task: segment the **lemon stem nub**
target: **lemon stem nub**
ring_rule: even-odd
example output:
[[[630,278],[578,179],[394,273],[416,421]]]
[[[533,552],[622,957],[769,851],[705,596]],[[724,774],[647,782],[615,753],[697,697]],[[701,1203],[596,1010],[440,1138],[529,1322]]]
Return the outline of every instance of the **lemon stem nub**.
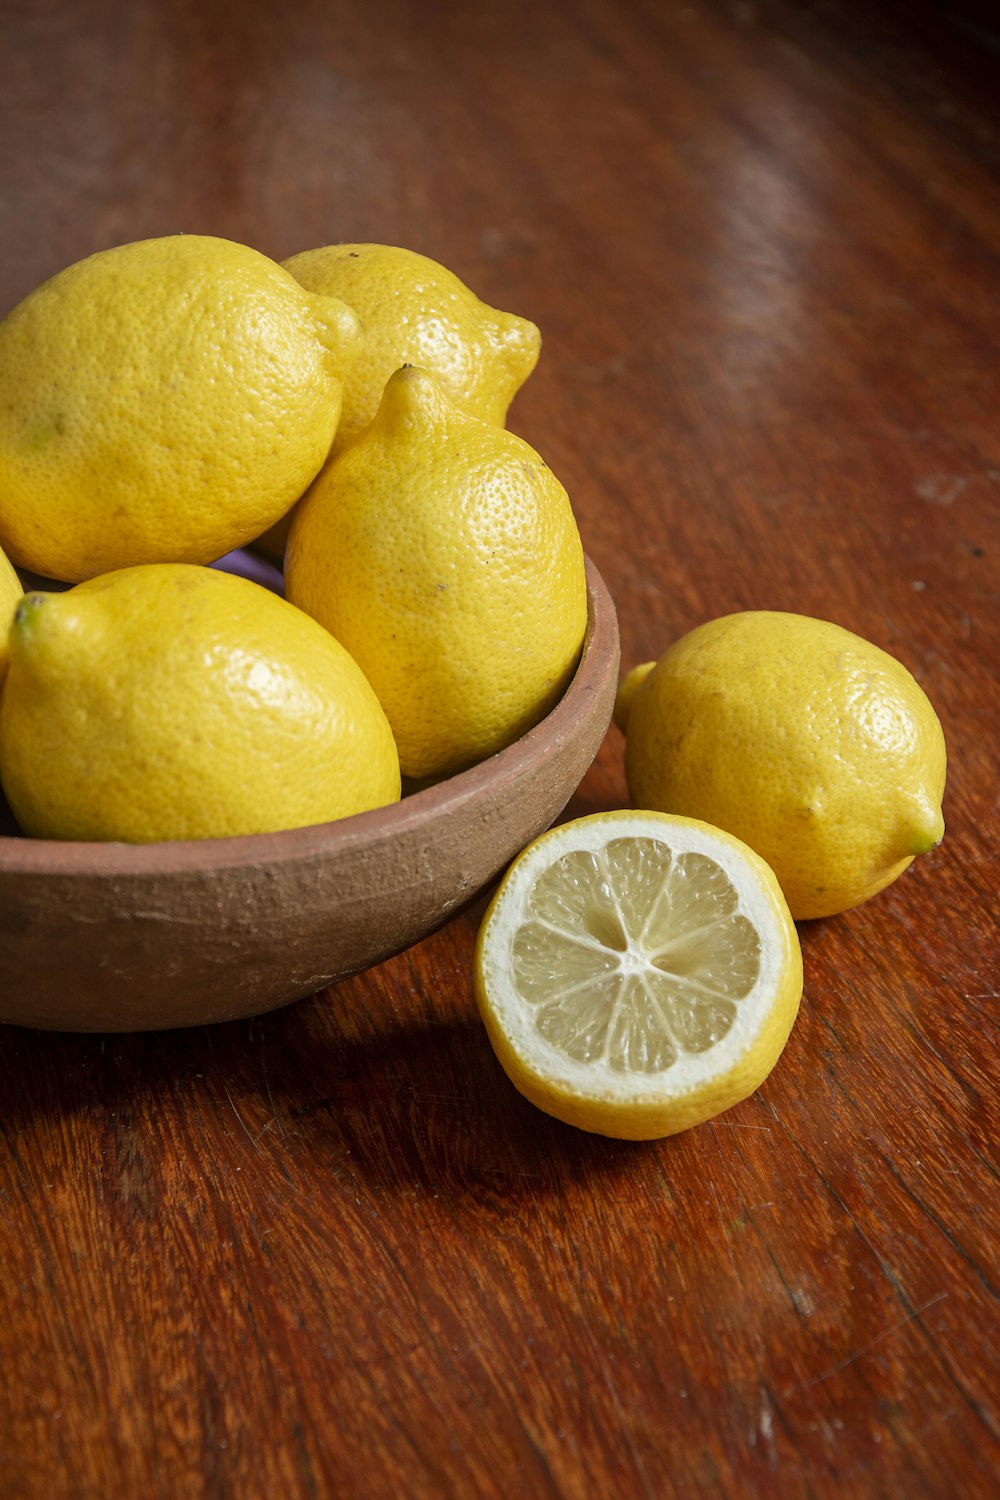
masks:
[[[629,671],[621,680],[615,702],[613,714],[613,721],[622,734],[626,734],[628,721],[635,695],[655,666],[656,662],[650,661],[637,666]]]
[[[321,343],[329,355],[337,373],[344,373],[352,367],[361,350],[363,343],[363,328],[357,314],[344,303],[335,297],[316,295],[314,299],[316,331]]]
[[[13,619],[13,628],[22,631],[29,625],[34,614],[48,600],[48,595],[40,590],[25,595],[15,609]]]
[[[925,798],[917,798],[913,801],[911,817],[907,820],[905,838],[906,852],[916,856],[927,854],[939,845],[943,838],[945,829],[942,810]]]
[[[376,418],[376,425],[422,426],[455,418],[456,414],[447,400],[436,377],[424,368],[411,364],[402,364],[387,381]]]

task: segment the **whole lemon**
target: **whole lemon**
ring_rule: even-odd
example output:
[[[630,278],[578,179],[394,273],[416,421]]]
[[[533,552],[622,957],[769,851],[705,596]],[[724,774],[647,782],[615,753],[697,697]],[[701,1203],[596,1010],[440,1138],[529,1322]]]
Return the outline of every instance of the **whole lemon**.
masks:
[[[308,291],[338,298],[357,312],[364,329],[364,346],[345,381],[342,416],[332,452],[339,452],[374,419],[386,382],[396,369],[409,362],[436,375],[450,400],[466,413],[502,427],[514,395],[536,366],[540,348],[540,333],[535,323],[484,304],[458,277],[437,262],[408,249],[378,244],[337,244],[299,253],[282,264]]]
[[[917,855],[931,850],[943,837],[942,799],[947,765],[941,725],[924,692],[903,665],[879,648],[835,624],[789,613],[748,611],[709,621],[678,640],[652,668],[638,668],[625,679],[617,720],[626,733],[626,775],[634,806],[703,819],[742,839],[772,866],[795,919],[833,915],[863,902],[895,880]]]
[[[211,237],[180,235],[132,243],[94,254],[59,273],[30,294],[0,324],[0,542],[14,562],[47,576],[74,581],[128,565],[159,561],[209,562],[253,538],[290,508],[324,463],[338,424],[343,378],[362,342],[357,315],[336,299],[309,294],[286,270],[246,246]]]
[[[0,680],[6,671],[8,650],[7,641],[9,628],[12,621],[16,606],[24,593],[18,577],[5,554],[0,549]]]
[[[366,679],[346,650],[315,622],[258,584],[201,566],[161,564],[114,571],[60,594],[29,593],[18,606],[10,636],[10,664],[0,705],[0,776],[14,815],[26,833],[46,838],[145,842],[266,832],[324,822],[397,800],[400,792],[398,758],[387,721]]]
[[[541,718],[561,696],[579,656],[586,623],[586,590],[582,546],[566,491],[533,449],[518,437],[459,412],[430,373],[406,366],[389,379],[376,419],[363,436],[328,464],[295,511],[286,563],[287,596],[341,639],[366,672],[392,725],[404,774],[418,779],[457,771],[501,749]]]
[[[364,327],[364,345],[345,382],[342,414],[332,451],[335,455],[367,427],[376,414],[385,384],[394,371],[408,362],[436,374],[450,399],[464,412],[502,427],[513,396],[535,367],[540,349],[540,333],[535,323],[484,304],[458,277],[437,262],[405,248],[369,243],[344,243],[301,252],[282,263],[308,291],[338,297],[355,309]],[[261,549],[280,560],[287,542],[290,518],[285,518],[260,539]]]

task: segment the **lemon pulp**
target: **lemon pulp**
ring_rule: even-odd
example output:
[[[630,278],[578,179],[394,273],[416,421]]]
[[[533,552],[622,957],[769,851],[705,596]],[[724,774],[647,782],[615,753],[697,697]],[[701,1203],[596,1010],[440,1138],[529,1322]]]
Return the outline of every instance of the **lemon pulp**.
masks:
[[[760,971],[761,940],[754,926],[738,909],[738,892],[715,860],[696,851],[674,855],[667,842],[650,838],[617,838],[600,851],[574,851],[563,856],[539,878],[529,896],[529,920],[517,931],[512,950],[514,979],[520,994],[533,1009],[535,1029],[552,1045],[578,1061],[601,1059],[618,1072],[658,1073],[676,1064],[681,1052],[702,1053],[722,1039],[731,1028],[739,1002],[752,990]]]
[[[543,834],[511,867],[484,920],[477,947],[476,990],[480,1010],[501,1063],[522,1094],[562,1120],[605,1134],[638,1139],[667,1135],[711,1117],[755,1091],[777,1060],[795,1019],[802,986],[801,956],[795,929],[774,875],[759,857],[733,837],[695,820],[637,811],[592,816]]]

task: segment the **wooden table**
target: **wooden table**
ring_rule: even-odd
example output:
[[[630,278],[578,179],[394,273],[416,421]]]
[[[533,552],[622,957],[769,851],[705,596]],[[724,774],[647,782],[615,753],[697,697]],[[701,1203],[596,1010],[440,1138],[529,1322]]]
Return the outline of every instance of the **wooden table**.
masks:
[[[896,654],[921,680],[944,722],[951,757],[945,844],[862,910],[802,927],[806,1000],[785,1057],[756,1097],[693,1133],[643,1147],[586,1137],[537,1113],[507,1085],[475,1017],[469,979],[479,906],[413,951],[312,1000],[250,1023],[173,1034],[83,1037],[0,1031],[0,1492],[5,1500],[356,1497],[986,1496],[998,1459],[996,1142],[998,509],[997,64],[983,37],[929,9],[744,0],[494,0],[491,4],[184,3],[38,2],[3,11],[0,302],[6,308],[62,265],[107,244],[185,229],[240,238],[277,257],[336,238],[403,243],[445,261],[485,297],[542,325],[545,351],[511,418],[569,486],[586,543],[617,598],[626,664],[649,658],[702,619],[749,607],[785,609],[835,619]],[[571,811],[623,806],[622,741],[612,730]]]

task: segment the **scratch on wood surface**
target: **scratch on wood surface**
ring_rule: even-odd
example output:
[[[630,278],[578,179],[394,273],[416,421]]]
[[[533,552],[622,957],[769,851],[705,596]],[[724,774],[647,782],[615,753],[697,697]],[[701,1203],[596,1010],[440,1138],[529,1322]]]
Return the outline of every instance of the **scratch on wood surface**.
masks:
[[[815,1312],[815,1305],[806,1290],[802,1287],[790,1288],[788,1290],[793,1305],[804,1322]]]
[[[658,1500],[659,1490],[650,1477],[629,1425],[626,1408],[611,1374],[608,1352],[599,1341],[590,1320],[584,1319],[581,1326],[589,1342],[596,1367],[600,1371],[614,1410],[617,1428],[623,1437],[634,1465],[634,1470],[641,1483],[643,1493],[651,1500]],[[583,1265],[576,1242],[570,1237],[568,1248],[578,1270],[582,1271]],[[529,1194],[534,1195],[534,1189],[529,1186]],[[517,1152],[512,1150],[512,1154],[517,1158]],[[565,1214],[562,1221],[566,1225]]]
[[[255,1138],[243,1118],[239,1111],[227,1086],[223,1084],[224,1091],[231,1108],[256,1153],[260,1156],[263,1156]]]
[[[773,1431],[773,1423],[774,1409],[769,1391],[765,1387],[761,1392],[761,1405],[757,1424],[750,1434],[750,1444],[756,1446],[758,1438],[762,1439],[769,1466],[773,1469],[778,1465],[779,1456],[774,1442]]]
[[[948,1292],[942,1292],[931,1298],[925,1303],[891,1325],[835,1366],[797,1388],[796,1394],[810,1389],[825,1382],[862,1357],[896,1331],[915,1319],[919,1319],[922,1314],[948,1297]]]
[[[946,506],[951,505],[969,484],[969,476],[935,472],[923,476],[914,486],[915,493],[922,499],[930,503]]]
[[[720,1200],[714,1184],[710,1181],[708,1185],[715,1201],[722,1230],[722,1238],[726,1246],[734,1276],[738,1276],[735,1258],[733,1252],[731,1235],[723,1214]]]
[[[921,1427],[917,1429],[916,1436],[921,1437],[925,1435],[930,1430],[950,1421],[960,1413],[960,1407],[952,1407],[942,1413],[937,1414]]]
[[[613,1404],[618,1413],[620,1429],[632,1458],[636,1472],[640,1478],[645,1492],[650,1500],[657,1500],[659,1492],[651,1481],[628,1424],[626,1413],[618,1391],[612,1379],[606,1360],[600,1360],[600,1366],[602,1375]]]
[[[435,1101],[469,1103],[477,1103],[478,1099],[476,1095],[469,1093],[455,1093],[420,1090],[410,1087],[403,1091],[407,1093],[415,1100],[422,1101]]]
[[[272,1115],[260,1132],[261,1136],[273,1125],[277,1124],[279,1133],[283,1139],[287,1139],[287,1133],[276,1106],[271,1085],[264,1047],[262,1045],[260,1055],[263,1080]],[[262,1034],[262,1043],[264,1038]]]
[[[771,1442],[773,1437],[773,1414],[767,1394],[763,1393],[759,1425],[759,1430],[766,1442]]]

